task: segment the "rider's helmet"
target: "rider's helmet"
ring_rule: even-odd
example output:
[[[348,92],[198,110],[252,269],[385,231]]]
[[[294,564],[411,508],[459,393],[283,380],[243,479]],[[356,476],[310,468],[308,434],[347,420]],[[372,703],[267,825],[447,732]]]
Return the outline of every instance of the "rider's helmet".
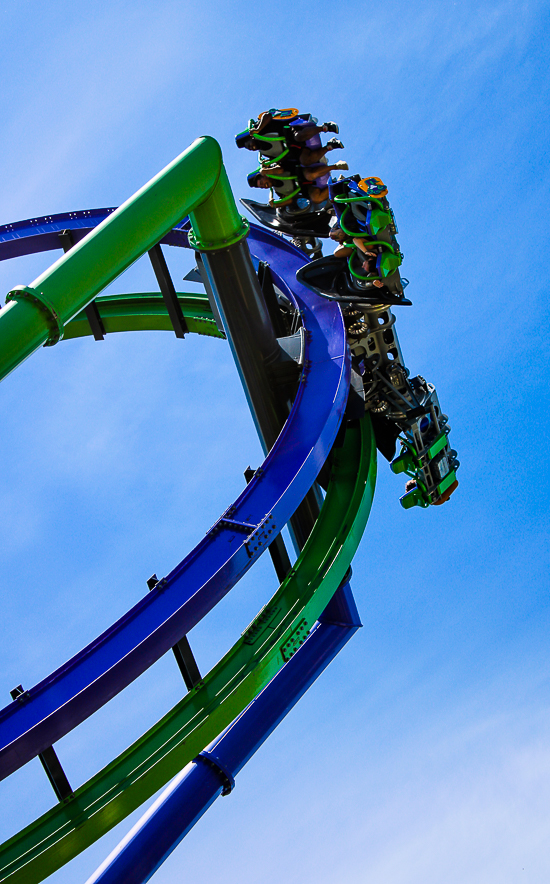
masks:
[[[382,198],[388,195],[388,189],[380,178],[374,176],[361,179],[358,183],[358,188],[364,191],[369,196],[376,198]]]

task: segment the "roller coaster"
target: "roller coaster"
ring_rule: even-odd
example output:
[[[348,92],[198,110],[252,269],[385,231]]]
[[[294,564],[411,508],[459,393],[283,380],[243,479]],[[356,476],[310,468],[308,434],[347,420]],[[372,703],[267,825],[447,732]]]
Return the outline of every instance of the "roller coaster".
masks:
[[[164,330],[181,338],[192,333],[228,340],[265,454],[263,465],[246,473],[247,484],[193,550],[162,578],[151,576],[145,596],[105,632],[33,688],[14,687],[11,703],[0,712],[0,775],[4,779],[38,755],[54,789],[58,803],[0,847],[0,881],[21,884],[43,881],[170,783],[159,798],[89,882],[145,882],[218,796],[229,794],[242,767],[361,625],[350,586],[351,564],[368,520],[375,487],[377,446],[384,451],[379,418],[395,420],[402,448],[391,468],[414,479],[401,504],[425,506],[448,498],[458,464],[448,445],[449,428],[433,387],[420,378],[409,380],[396,337],[390,304],[343,297],[308,271],[322,259],[311,260],[310,231],[291,242],[284,231],[248,223],[238,212],[216,140],[203,136],[120,207],[69,212],[0,226],[0,260],[61,248],[64,254],[32,283],[12,288],[0,313],[0,375],[2,379],[39,348],[86,335],[97,340],[119,331]],[[186,695],[140,738],[86,782],[72,789],[53,745],[114,697],[170,650],[174,653],[187,687]],[[267,549],[281,586],[212,671],[201,677],[186,635],[222,599]],[[100,295],[103,290],[138,258],[148,253],[158,282],[159,293]],[[205,295],[176,292],[162,246],[192,248],[197,264],[189,277],[203,282]],[[287,524],[299,557],[292,565],[280,532]]]

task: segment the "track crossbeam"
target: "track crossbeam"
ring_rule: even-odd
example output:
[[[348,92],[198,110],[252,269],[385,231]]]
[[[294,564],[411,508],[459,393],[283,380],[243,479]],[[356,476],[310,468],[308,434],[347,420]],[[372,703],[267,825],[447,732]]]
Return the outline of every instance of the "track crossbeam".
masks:
[[[72,796],[73,791],[53,746],[50,746],[38,755],[40,761],[58,799],[61,802]],[[29,695],[23,688],[21,684],[9,692],[13,700],[20,700],[24,702],[25,696]]]
[[[155,275],[167,309],[168,314],[172,323],[176,337],[183,339],[189,330],[179,303],[174,285],[168,269],[167,264],[162,251],[161,245],[157,243],[148,253]]]

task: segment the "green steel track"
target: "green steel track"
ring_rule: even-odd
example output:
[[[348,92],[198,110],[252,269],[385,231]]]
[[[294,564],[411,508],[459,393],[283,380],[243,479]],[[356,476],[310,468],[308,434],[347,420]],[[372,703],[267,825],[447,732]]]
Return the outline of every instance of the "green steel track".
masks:
[[[0,880],[16,884],[32,884],[43,880],[107,832],[150,797],[190,761],[246,707],[296,651],[344,578],[364,531],[373,498],[376,473],[376,451],[369,416],[347,428],[342,447],[334,449],[331,475],[325,501],[310,537],[287,578],[235,644],[203,680],[144,735],[76,791],[0,847]],[[115,295],[99,297],[96,302],[107,333],[138,330],[173,330],[161,296],[150,293],[141,295]],[[214,323],[206,295],[177,295],[190,331],[223,338]],[[83,312],[65,326],[65,340],[92,333]]]
[[[134,331],[163,330],[174,332],[161,293],[150,293],[100,296],[96,301],[106,333]],[[218,330],[212,315],[207,296],[202,294],[176,294],[190,332],[224,339],[223,333]],[[83,310],[65,328],[64,340],[91,335],[91,329]]]

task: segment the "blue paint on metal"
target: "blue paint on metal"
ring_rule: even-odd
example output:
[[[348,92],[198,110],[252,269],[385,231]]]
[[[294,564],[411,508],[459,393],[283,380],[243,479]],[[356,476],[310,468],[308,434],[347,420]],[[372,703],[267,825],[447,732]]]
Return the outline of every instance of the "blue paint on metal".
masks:
[[[233,775],[224,765],[218,756],[211,750],[205,749],[196,757],[195,761],[201,761],[213,768],[217,772],[223,787],[221,792],[222,796],[228,795],[233,789],[235,785],[235,781]]]
[[[234,777],[342,648],[360,625],[351,589],[348,583],[340,588],[305,642],[265,688],[243,712],[205,751],[214,755],[223,770]],[[214,770],[195,760],[185,767],[85,884],[145,884],[222,792],[222,783]],[[328,611],[331,605],[338,619],[332,622]]]
[[[287,422],[261,469],[242,493],[196,548],[115,624],[82,651],[29,691],[24,704],[14,702],[0,712],[0,778],[7,776],[74,728],[129,684],[172,647],[230,590],[288,520],[312,485],[329,452],[341,422],[348,395],[350,369],[345,330],[339,306],[317,296],[296,282],[295,272],[307,260],[303,253],[275,234],[255,227],[248,238],[255,258],[270,263],[274,280],[301,311],[306,332],[305,361],[299,390]],[[8,242],[16,242],[36,252],[36,238],[57,235],[54,229],[80,229],[93,218],[100,222],[99,214],[72,213],[3,226],[0,259],[7,256]],[[180,245],[187,245],[185,221],[172,234]],[[230,524],[230,520],[258,527],[250,534]]]
[[[72,231],[75,244],[84,238],[90,231],[114,212],[116,207],[103,208],[77,211],[39,217],[32,219],[0,225],[0,261],[34,253],[62,248],[59,238],[59,233],[68,228]],[[187,217],[160,241],[164,244],[186,246],[185,240],[190,226]]]

